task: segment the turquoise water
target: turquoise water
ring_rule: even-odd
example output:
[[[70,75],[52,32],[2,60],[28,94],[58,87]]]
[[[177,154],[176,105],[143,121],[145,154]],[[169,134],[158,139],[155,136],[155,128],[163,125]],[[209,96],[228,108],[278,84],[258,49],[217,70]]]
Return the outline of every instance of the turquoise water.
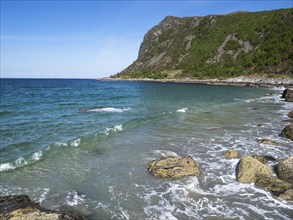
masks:
[[[280,99],[281,89],[262,89],[242,87],[143,82],[111,82],[91,80],[61,80],[1,79],[1,115],[0,195],[26,193],[46,208],[77,210],[93,219],[240,219],[292,219],[293,203],[278,200],[265,190],[252,185],[237,183],[235,179],[235,166],[239,160],[223,158],[223,152],[228,149],[236,149],[241,155],[250,154],[266,154],[281,159],[292,153],[292,142],[277,136],[287,123],[283,121],[288,111],[293,108],[292,103],[285,103]],[[168,155],[192,156],[196,160],[201,172],[199,177],[190,177],[174,180],[157,179],[149,174],[146,168],[147,162]],[[275,147],[257,144],[260,138],[268,138],[279,143]]]

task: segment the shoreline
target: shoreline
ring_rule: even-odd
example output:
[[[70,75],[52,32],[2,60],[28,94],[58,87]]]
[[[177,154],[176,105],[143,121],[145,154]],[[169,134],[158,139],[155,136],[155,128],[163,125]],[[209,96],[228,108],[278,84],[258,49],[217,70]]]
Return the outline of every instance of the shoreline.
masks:
[[[250,77],[240,76],[240,77],[225,79],[226,80],[218,79],[207,79],[185,78],[169,78],[163,79],[141,78],[109,78],[111,77],[99,78],[95,80],[106,81],[124,81],[145,82],[150,82],[171,83],[194,84],[212,85],[235,86],[239,86],[244,87],[242,86],[253,87],[282,87],[293,88],[293,78],[284,78],[278,77],[280,78],[256,77]]]

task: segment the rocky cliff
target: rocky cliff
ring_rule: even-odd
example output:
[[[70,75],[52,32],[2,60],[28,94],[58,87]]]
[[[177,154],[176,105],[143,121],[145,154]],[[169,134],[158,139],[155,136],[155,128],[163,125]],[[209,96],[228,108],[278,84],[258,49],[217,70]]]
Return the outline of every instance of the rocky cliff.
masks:
[[[192,77],[230,77],[250,74],[263,73],[280,74],[293,75],[293,8],[270,11],[258,12],[237,12],[225,15],[212,15],[201,17],[185,17],[181,18],[172,16],[165,17],[160,23],[149,30],[146,34],[140,47],[137,60],[133,62],[130,66],[113,77],[132,78],[169,78]]]

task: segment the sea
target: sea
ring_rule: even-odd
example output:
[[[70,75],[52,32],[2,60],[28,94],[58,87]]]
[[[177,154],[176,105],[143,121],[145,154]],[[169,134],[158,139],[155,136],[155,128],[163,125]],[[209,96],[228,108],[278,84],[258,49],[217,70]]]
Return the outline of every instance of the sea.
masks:
[[[224,152],[229,149],[234,149],[241,155],[268,155],[274,157],[277,161],[292,155],[292,141],[278,136],[283,128],[289,124],[287,114],[293,108],[293,104],[280,99],[284,88],[259,88],[171,83],[85,80],[69,79],[1,79],[1,107],[0,111],[1,127],[0,158],[0,196],[26,194],[34,201],[49,209],[78,211],[92,219],[242,219],[293,219],[293,202],[278,199],[268,191],[253,184],[240,183],[236,181],[235,171],[239,158],[231,159],[224,157]],[[174,156],[190,156],[196,161],[201,175],[174,179],[163,179],[152,176],[146,168],[150,161],[169,155]],[[269,139],[276,142],[276,146],[260,144],[260,139]],[[278,162],[269,162],[268,166],[272,167]]]

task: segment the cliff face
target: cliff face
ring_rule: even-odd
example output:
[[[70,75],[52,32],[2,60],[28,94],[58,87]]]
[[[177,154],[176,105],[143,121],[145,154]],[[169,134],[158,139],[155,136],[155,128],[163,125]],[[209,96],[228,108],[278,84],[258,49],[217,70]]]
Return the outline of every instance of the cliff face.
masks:
[[[203,17],[186,17],[182,18],[171,16],[165,17],[162,21],[147,32],[140,47],[137,60],[124,70],[116,75],[118,77],[140,77],[159,78],[194,77],[226,77],[244,75],[251,73],[268,73],[293,74],[293,8],[278,10],[252,13],[248,12],[237,12],[225,15],[211,15]]]

